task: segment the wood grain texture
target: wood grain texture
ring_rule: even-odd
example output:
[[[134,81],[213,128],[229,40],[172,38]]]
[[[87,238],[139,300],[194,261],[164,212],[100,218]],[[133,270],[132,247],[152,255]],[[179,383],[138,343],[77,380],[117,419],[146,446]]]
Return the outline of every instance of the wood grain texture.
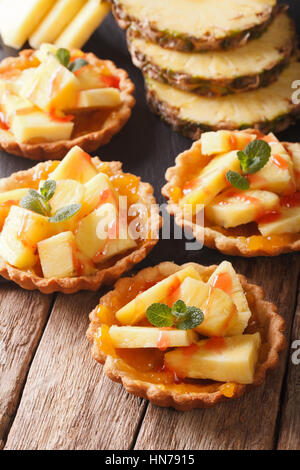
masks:
[[[181,413],[170,410],[162,410],[151,405],[148,406],[136,444],[135,449],[190,449],[194,450],[233,449],[237,450],[254,449],[272,449],[274,445],[275,426],[279,407],[280,392],[285,369],[286,353],[282,354],[280,368],[270,374],[262,387],[252,390],[240,399],[229,401],[211,409],[205,410],[196,410],[186,413]],[[299,266],[296,255],[275,258],[273,259],[263,258],[255,260],[247,260],[235,258],[231,260],[237,271],[248,276],[249,280],[263,286],[266,293],[266,298],[279,305],[279,311],[286,321],[288,334],[291,324],[294,310]]]
[[[23,291],[14,285],[2,282],[0,285],[0,448],[2,447],[17,408],[21,393],[28,370],[37,345],[40,339],[43,328],[46,322],[50,304],[51,297],[43,295],[37,292],[29,292]]]
[[[279,425],[278,450],[300,450],[300,364],[292,363],[292,355],[295,354],[295,358],[298,362],[300,359],[300,355],[298,351],[300,350],[300,296],[299,294],[296,313],[294,321],[290,343],[288,362],[288,370],[286,378],[286,387],[284,391],[282,404],[281,417]],[[299,341],[293,346],[293,342]]]
[[[9,435],[5,449],[129,449],[144,406],[140,399],[130,396],[117,384],[113,383],[102,374],[102,368],[90,357],[90,346],[85,336],[88,323],[87,312],[95,306],[99,298],[97,294],[84,292],[73,296],[58,295],[50,318],[30,370],[19,408]]]

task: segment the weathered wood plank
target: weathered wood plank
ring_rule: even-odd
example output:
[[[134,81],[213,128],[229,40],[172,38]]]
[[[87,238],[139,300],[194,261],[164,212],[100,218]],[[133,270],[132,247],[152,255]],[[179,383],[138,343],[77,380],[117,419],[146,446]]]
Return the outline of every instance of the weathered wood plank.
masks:
[[[102,367],[93,360],[90,354],[90,347],[85,335],[88,324],[88,313],[97,303],[99,295],[86,292],[72,296],[58,296],[30,370],[20,405],[6,444],[6,449],[125,449],[130,448],[139,419],[145,405],[140,399],[127,395],[119,385],[113,383],[102,375]]]
[[[16,286],[5,282],[0,283],[0,448],[3,447],[6,436],[17,408],[21,393],[28,370],[37,345],[42,334],[42,330],[46,322],[50,304],[51,296],[46,296],[36,292],[30,292],[23,290]]]
[[[294,342],[298,341],[298,343],[294,345],[294,348],[289,348],[288,367],[288,372],[286,378],[286,387],[283,399],[280,423],[279,428],[278,449],[285,450],[300,450],[300,366],[299,362],[300,356],[298,352],[300,348],[300,293],[298,299],[298,303],[295,317],[293,327],[290,344],[292,347]],[[292,355],[295,354],[294,361],[298,361],[298,364],[292,362]]]
[[[222,404],[213,409],[192,411],[185,413],[181,413],[167,409],[163,410],[152,405],[148,406],[134,449],[269,449],[273,448],[276,421],[279,405],[280,392],[285,368],[286,352],[282,358],[280,368],[268,376],[267,380],[264,385],[250,392],[240,399]],[[296,297],[297,281],[299,270],[299,264],[295,255],[275,259],[265,258],[251,260],[231,259],[238,272],[247,275],[248,279],[264,287],[267,298],[275,302],[279,307],[279,311],[286,321],[288,334],[292,319]]]

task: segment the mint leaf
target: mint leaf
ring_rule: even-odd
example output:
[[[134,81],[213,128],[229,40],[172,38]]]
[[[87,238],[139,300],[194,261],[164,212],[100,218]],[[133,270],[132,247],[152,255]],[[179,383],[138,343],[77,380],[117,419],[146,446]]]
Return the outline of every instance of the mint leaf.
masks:
[[[38,213],[42,215],[45,215],[45,208],[40,197],[36,196],[29,192],[28,194],[21,199],[20,203],[20,207]]]
[[[187,310],[187,307],[184,301],[180,300],[179,300],[175,302],[172,307],[172,314],[177,318],[185,318]]]
[[[49,218],[50,222],[54,223],[58,223],[69,219],[75,215],[81,208],[81,204],[71,204],[71,205],[61,208],[51,217]]]
[[[255,173],[265,166],[269,160],[271,153],[271,149],[270,145],[266,142],[262,140],[257,139],[249,143],[243,151],[239,151],[237,155],[240,162],[241,167],[244,173],[249,174]]]
[[[41,195],[45,201],[49,201],[53,196],[55,192],[56,188],[56,182],[53,180],[47,180],[39,189]]]
[[[146,315],[148,319],[151,324],[157,327],[170,327],[174,324],[174,320],[171,309],[168,305],[161,303],[154,303],[148,307],[146,311]]]
[[[71,56],[69,50],[64,48],[59,48],[56,53],[56,56],[59,61],[63,66],[67,67],[70,61]]]
[[[245,190],[249,189],[250,185],[250,184],[247,178],[243,176],[236,172],[229,170],[226,174],[226,178],[229,183],[236,188],[241,190]]]
[[[76,59],[69,64],[68,69],[72,72],[74,73],[75,72],[81,68],[89,64],[85,59]]]
[[[198,326],[202,323],[204,319],[204,315],[201,309],[200,309],[196,307],[188,307],[186,313],[185,319],[176,325],[176,328],[183,330],[187,330],[196,328]]]

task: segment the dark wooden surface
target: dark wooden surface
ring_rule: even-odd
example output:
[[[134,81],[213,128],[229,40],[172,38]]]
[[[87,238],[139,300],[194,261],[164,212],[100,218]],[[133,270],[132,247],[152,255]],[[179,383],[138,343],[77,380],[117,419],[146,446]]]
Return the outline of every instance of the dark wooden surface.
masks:
[[[26,292],[2,279],[0,288],[0,448],[15,449],[276,449],[300,449],[300,367],[291,363],[291,340],[300,339],[298,286],[300,265],[298,253],[271,258],[246,259],[235,257],[230,259],[237,271],[247,276],[252,281],[263,286],[267,298],[276,303],[287,324],[288,349],[282,356],[280,368],[271,374],[263,386],[246,395],[242,399],[223,404],[213,409],[181,413],[152,406],[140,399],[128,395],[121,386],[113,383],[103,376],[101,367],[92,360],[85,334],[88,323],[88,313],[96,305],[101,293],[81,293],[70,296],[59,295],[45,296],[37,292]],[[172,165],[177,154],[190,146],[192,142],[175,133],[148,110],[145,102],[142,75],[132,64],[125,43],[124,34],[117,26],[110,15],[85,47],[103,58],[112,59],[117,65],[126,69],[136,86],[137,101],[132,117],[120,134],[114,137],[111,143],[97,152],[103,160],[122,160],[125,170],[136,174],[153,184],[158,202],[163,202],[160,190],[164,183],[164,171]],[[185,241],[161,240],[151,254],[138,268],[153,265],[165,260],[173,260],[180,264],[191,260],[207,265],[221,262],[225,257],[214,250],[185,251]],[[32,162],[2,152],[0,156],[0,176],[6,176],[15,171],[32,167]],[[278,136],[281,140],[300,141],[300,123]],[[300,28],[300,4],[291,0],[293,16]],[[3,49],[0,56],[12,55],[13,50]]]

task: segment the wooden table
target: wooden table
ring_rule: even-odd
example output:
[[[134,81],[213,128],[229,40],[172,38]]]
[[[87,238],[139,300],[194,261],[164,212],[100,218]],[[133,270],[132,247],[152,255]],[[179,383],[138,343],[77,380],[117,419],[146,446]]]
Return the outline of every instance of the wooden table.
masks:
[[[91,357],[85,334],[88,324],[88,313],[96,305],[103,290],[96,293],[82,292],[75,295],[44,295],[38,292],[29,292],[3,280],[0,283],[0,448],[13,449],[193,449],[295,449],[300,447],[300,366],[291,364],[292,341],[300,337],[300,300],[297,296],[300,266],[298,253],[274,258],[245,259],[236,257],[230,259],[237,271],[246,275],[249,280],[262,285],[268,299],[276,303],[287,324],[286,335],[289,347],[281,357],[281,367],[269,375],[265,384],[238,400],[222,404],[212,409],[184,413],[153,406],[143,400],[127,394],[120,385],[113,383],[102,374],[102,368]],[[125,169],[137,174],[155,186],[157,199],[163,201],[160,193],[166,168],[172,165],[177,154],[190,146],[190,141],[173,132],[147,109],[144,97],[141,73],[132,66],[123,35],[110,16],[86,46],[86,50],[91,50],[103,58],[110,58],[128,71],[136,85],[137,104],[131,119],[119,135],[98,152],[104,160],[123,160]],[[180,263],[191,261],[207,264],[218,263],[225,258],[214,250],[184,251],[184,240],[162,240],[140,267],[154,265],[161,261],[170,260]],[[34,163],[2,152],[0,163],[1,176],[7,176],[13,171],[29,168]],[[278,137],[297,141],[299,124]],[[300,24],[300,7],[293,6],[293,13]],[[1,51],[2,57],[13,51]]]

